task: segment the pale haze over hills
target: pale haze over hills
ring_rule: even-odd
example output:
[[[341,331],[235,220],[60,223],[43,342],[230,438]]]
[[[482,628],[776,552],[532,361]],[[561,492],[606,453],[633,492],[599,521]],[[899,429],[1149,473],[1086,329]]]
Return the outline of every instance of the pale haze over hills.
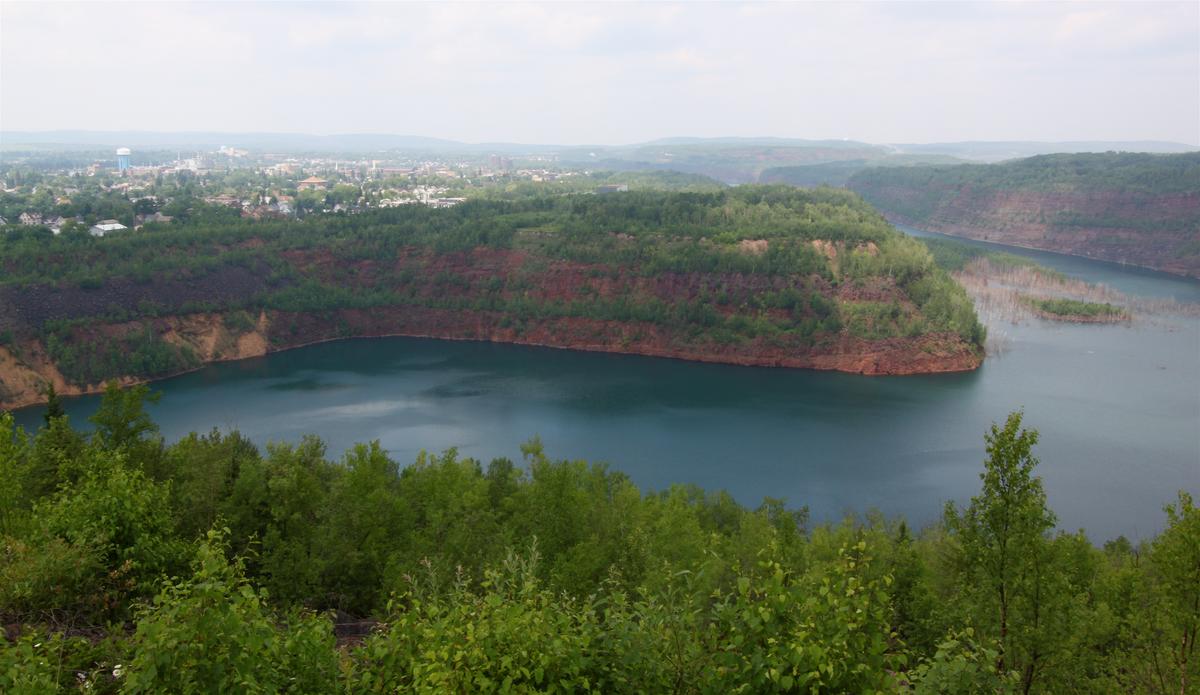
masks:
[[[293,4],[175,4],[43,4],[6,2],[0,8],[0,125],[10,143],[15,131],[118,131],[351,134],[404,133],[463,142],[619,145],[681,135],[846,139],[876,144],[978,141],[1162,141],[1200,145],[1200,7],[1197,3],[673,4]]]
[[[55,130],[51,131],[0,131],[0,153],[36,150],[81,150],[130,146],[142,150],[162,151],[230,145],[274,152],[326,152],[363,153],[389,151],[452,153],[502,153],[522,155],[555,154],[567,161],[608,160],[612,157],[637,160],[670,154],[673,148],[701,149],[715,154],[751,150],[796,149],[819,149],[827,151],[826,161],[853,159],[868,150],[879,156],[890,154],[939,155],[977,161],[997,161],[1045,153],[1123,151],[1178,153],[1197,150],[1197,146],[1165,141],[975,141],[911,144],[870,143],[848,140],[815,140],[768,137],[663,138],[648,142],[613,146],[602,145],[483,142],[474,143],[412,135],[362,133],[319,135],[295,133],[108,131]]]

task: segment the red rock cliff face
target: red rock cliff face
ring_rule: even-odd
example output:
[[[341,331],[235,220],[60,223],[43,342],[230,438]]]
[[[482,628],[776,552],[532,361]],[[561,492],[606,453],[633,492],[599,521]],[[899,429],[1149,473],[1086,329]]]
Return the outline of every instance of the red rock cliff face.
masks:
[[[515,322],[501,312],[445,309],[410,305],[366,310],[338,310],[336,319],[279,312],[272,314],[270,344],[275,349],[350,336],[414,336],[500,342],[594,351],[613,352],[742,365],[823,369],[875,375],[898,375],[975,370],[982,362],[982,351],[953,333],[935,333],[916,337],[869,341],[842,334],[823,337],[809,344],[793,339],[770,340],[759,338],[731,343],[716,342],[702,331],[684,332],[650,322],[604,320],[577,316],[531,319]],[[376,284],[382,275],[420,268],[420,279],[407,286],[418,298],[468,298],[481,296],[488,284],[503,279],[505,300],[519,294],[537,301],[567,303],[634,297],[655,299],[663,302],[704,301],[725,317],[739,313],[757,293],[802,285],[835,301],[897,302],[913,313],[918,310],[890,278],[881,277],[861,286],[847,283],[835,286],[817,277],[793,277],[727,273],[662,273],[646,277],[630,270],[559,260],[533,262],[519,251],[479,248],[471,252],[434,254],[414,249],[401,253],[395,265],[387,269],[367,262],[356,266],[351,274],[359,283]],[[347,270],[327,255],[298,252],[291,261],[322,276]],[[430,284],[425,278],[456,277],[454,283]],[[714,304],[709,298],[718,292],[724,303]],[[525,283],[512,282],[520,275]]]
[[[861,301],[891,303],[910,313],[919,311],[889,277],[877,277],[863,284],[833,284],[818,277],[722,273],[664,273],[646,276],[630,270],[548,259],[531,259],[519,251],[480,248],[473,251],[437,254],[423,249],[402,249],[393,262],[342,262],[325,251],[288,251],[286,257],[299,272],[352,289],[389,286],[406,300],[402,304],[315,312],[261,311],[252,325],[227,321],[222,314],[186,314],[120,323],[93,323],[75,330],[74,340],[90,344],[151,329],[170,344],[188,348],[202,363],[245,358],[329,340],[359,337],[405,336],[487,341],[753,366],[821,369],[872,375],[899,375],[965,371],[977,368],[983,359],[981,350],[955,333],[930,333],[914,337],[867,340],[846,333],[819,333],[809,338],[778,336],[719,340],[700,326],[633,320],[610,320],[549,312],[521,317],[473,306],[490,306],[477,300],[490,297],[497,306],[515,298],[557,307],[614,299],[701,303],[724,317],[756,314],[752,301],[759,293],[800,287],[822,295],[832,304]],[[40,403],[42,384],[54,383],[59,393],[74,395],[101,391],[103,384],[68,384],[33,330],[17,345],[0,352],[0,409]],[[76,291],[43,292],[29,288],[8,296],[13,306],[36,307],[39,317],[68,317]],[[806,305],[791,309],[775,308],[767,312],[776,319],[798,320],[811,315],[813,309]],[[25,326],[36,327],[34,318],[24,318]],[[120,380],[131,384],[139,380],[126,375]],[[102,302],[108,289],[95,290]]]
[[[800,349],[756,340],[738,344],[722,344],[700,340],[685,340],[660,326],[651,323],[603,321],[579,317],[563,317],[530,322],[518,329],[505,325],[505,315],[491,312],[457,311],[416,307],[390,307],[379,310],[344,310],[337,313],[337,323],[310,314],[272,313],[271,351],[348,337],[412,336],[460,340],[477,340],[601,352],[611,352],[750,366],[807,368],[873,375],[904,375],[975,370],[982,362],[982,354],[955,334],[929,334],[921,337],[868,341],[844,336],[826,343]]]
[[[519,327],[512,326],[505,315],[496,312],[462,311],[404,306],[316,313],[264,312],[253,330],[231,336],[218,315],[181,316],[154,322],[168,341],[211,348],[198,351],[204,363],[241,359],[332,340],[393,336],[424,337],[457,340],[476,340],[600,352],[620,353],[747,366],[819,369],[870,375],[906,375],[971,371],[982,365],[983,352],[951,332],[874,341],[842,336],[806,347],[773,344],[762,340],[731,344],[684,338],[652,323],[603,321],[579,317],[561,317],[527,322]],[[44,402],[44,383],[54,383],[62,396],[103,392],[104,384],[72,384],[65,381],[39,341],[33,340],[23,343],[18,350],[0,348],[0,411]],[[114,333],[141,329],[141,324],[98,326],[92,330]],[[118,380],[127,386],[144,380],[124,376]],[[180,324],[190,331],[181,337]]]
[[[858,191],[894,222],[952,235],[1141,266],[1190,277],[1200,277],[1200,192],[1159,195],[1138,192],[1104,191],[1097,192],[1063,191],[1035,192],[1026,190],[977,191],[967,187],[929,191],[889,186]],[[915,201],[927,201],[932,197],[936,200],[929,215],[918,219],[900,211],[913,209]]]

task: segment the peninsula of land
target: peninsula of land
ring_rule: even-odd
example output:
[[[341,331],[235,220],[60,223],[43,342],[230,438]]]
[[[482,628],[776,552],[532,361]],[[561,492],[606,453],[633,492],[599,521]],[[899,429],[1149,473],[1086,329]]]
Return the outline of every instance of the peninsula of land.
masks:
[[[981,364],[984,331],[964,290],[936,265],[925,245],[898,232],[858,196],[846,191],[753,186],[706,193],[654,191],[540,196],[471,201],[445,210],[418,206],[282,221],[196,219],[103,238],[71,233],[52,237],[11,233],[0,238],[4,279],[0,292],[0,409],[35,404],[48,383],[63,395],[95,392],[108,380],[132,383],[182,373],[210,362],[245,358],[323,341],[357,337],[410,336],[502,342],[744,365],[822,369],[868,374],[912,374],[970,370]]]

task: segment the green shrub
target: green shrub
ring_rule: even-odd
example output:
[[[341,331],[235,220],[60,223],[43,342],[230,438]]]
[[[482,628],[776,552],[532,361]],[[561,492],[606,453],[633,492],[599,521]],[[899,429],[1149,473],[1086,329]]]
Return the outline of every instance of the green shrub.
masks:
[[[1066,317],[1080,317],[1101,319],[1120,320],[1130,317],[1128,311],[1124,308],[1107,303],[1100,303],[1061,298],[1047,298],[1025,297],[1025,301],[1036,310],[1053,316]]]
[[[211,531],[198,548],[191,578],[166,582],[152,604],[141,613],[132,642],[133,654],[124,677],[123,693],[178,693],[251,692],[326,693],[337,692],[340,675],[331,624],[327,618],[295,613],[288,617],[285,627],[278,628],[262,594],[246,581],[241,561],[229,562],[225,556],[225,535]]]

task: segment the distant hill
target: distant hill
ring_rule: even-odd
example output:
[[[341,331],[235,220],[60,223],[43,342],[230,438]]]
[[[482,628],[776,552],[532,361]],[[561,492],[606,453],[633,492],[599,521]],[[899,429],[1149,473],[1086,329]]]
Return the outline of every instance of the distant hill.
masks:
[[[683,138],[622,147],[565,149],[558,154],[561,162],[571,165],[622,170],[667,169],[704,175],[732,184],[757,182],[763,171],[773,168],[880,159],[889,156],[887,147],[858,142],[755,139],[716,139],[706,140]]]
[[[915,144],[898,144],[892,145],[898,153],[920,155],[944,155],[982,162],[996,162],[1045,154],[1066,153],[1070,154],[1081,153],[1129,152],[1172,154],[1200,151],[1198,147],[1181,143],[1165,141],[1076,141],[1054,142],[1030,141],[966,141],[962,142]]]
[[[847,184],[894,221],[944,233],[1131,264],[1200,278],[1200,152],[1181,154],[1112,153],[1044,155],[998,164],[866,168],[852,175]]]
[[[1197,147],[1179,143],[1152,141],[1120,142],[1030,142],[977,141],[918,144],[876,144],[851,140],[766,137],[671,137],[625,145],[572,145],[495,142],[472,143],[413,135],[379,134],[339,134],[110,131],[63,130],[34,132],[0,131],[0,153],[92,151],[131,146],[135,151],[211,149],[224,145],[240,147],[260,152],[363,155],[369,153],[399,152],[465,155],[503,154],[514,157],[551,157],[563,166],[612,171],[675,171],[706,176],[728,184],[783,183],[806,187],[824,184],[841,186],[856,172],[867,167],[970,162],[994,162],[1042,154],[1117,151],[1171,153],[1200,151]]]
[[[810,139],[771,137],[667,137],[640,143],[641,146],[717,145],[809,147],[840,148],[851,149],[865,147],[873,147],[872,143],[841,139]]]
[[[872,160],[864,159],[827,162],[816,164],[769,168],[762,171],[757,179],[761,183],[782,183],[802,187],[811,187],[825,185],[843,187],[852,175],[868,167],[880,166],[950,165],[967,163],[960,159],[945,155],[888,155],[881,158]]]

